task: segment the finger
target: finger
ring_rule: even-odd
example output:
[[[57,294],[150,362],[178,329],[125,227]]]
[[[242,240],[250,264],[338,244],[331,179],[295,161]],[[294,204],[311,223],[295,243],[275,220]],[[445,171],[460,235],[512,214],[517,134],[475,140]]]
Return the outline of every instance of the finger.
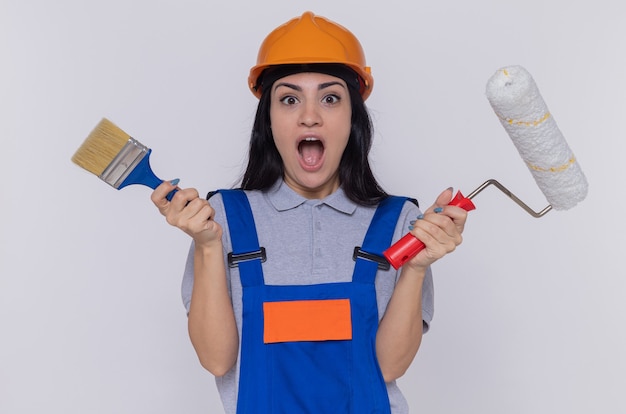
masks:
[[[173,196],[171,200],[172,206],[176,211],[182,211],[190,202],[199,198],[199,192],[194,188],[187,188],[185,189],[179,189]]]
[[[177,179],[169,181],[165,181],[155,188],[151,195],[151,200],[159,210],[165,209],[170,202],[165,198],[170,192],[177,188],[179,180]]]
[[[415,228],[412,232],[414,236],[424,243],[425,247],[420,254],[427,258],[428,262],[431,263],[447,254],[456,248],[456,244],[437,227],[431,228],[423,225]]]
[[[416,237],[426,243],[426,240],[422,240],[421,236],[426,235],[430,241],[439,242],[449,237],[443,228],[446,224],[445,221],[451,222],[450,218],[443,217],[439,217],[435,214],[428,214],[424,216],[424,218],[420,219],[415,222],[411,231]]]
[[[425,243],[427,248],[435,252],[438,257],[442,257],[442,256],[455,250],[457,246],[461,243],[460,234],[456,233],[452,236],[447,233],[441,228],[436,228],[435,230],[428,233],[431,242]]]
[[[197,243],[201,240],[206,241],[210,239],[213,240],[221,238],[221,228],[218,223],[211,219],[215,213],[214,209],[210,205],[207,200],[197,199],[192,202],[193,206],[191,205],[185,208],[185,213],[192,208],[197,211],[191,218],[181,220],[180,228],[192,237]],[[197,206],[201,206],[200,208],[196,210]]]
[[[444,209],[443,213],[451,219],[459,232],[463,232],[466,221],[468,216],[468,212],[462,208],[454,206],[448,206]]]
[[[186,213],[189,220],[194,222],[203,223],[209,220],[211,220],[214,215],[215,211],[207,200],[201,198],[197,198],[188,203],[183,212]]]
[[[168,223],[174,226],[188,228],[191,221],[194,220],[208,202],[205,200],[198,197],[196,189],[183,189],[176,193],[171,202],[165,214]],[[204,219],[206,221],[206,215]]]
[[[452,219],[446,215],[441,213],[428,213],[418,220],[414,220],[412,227],[421,231],[425,232],[436,242],[442,244],[454,243],[457,246],[462,240],[461,233]],[[415,232],[414,235],[419,238]]]

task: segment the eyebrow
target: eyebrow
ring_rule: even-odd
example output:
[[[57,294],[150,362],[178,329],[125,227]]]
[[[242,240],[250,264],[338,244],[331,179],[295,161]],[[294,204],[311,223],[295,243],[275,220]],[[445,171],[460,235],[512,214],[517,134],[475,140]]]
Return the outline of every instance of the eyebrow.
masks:
[[[283,82],[279,82],[281,83],[277,83],[274,87],[274,90],[278,89],[280,86],[284,86],[300,92],[303,90],[300,86],[291,83]],[[318,86],[318,90],[322,90],[329,87],[334,85],[338,85],[345,89],[345,85],[338,81],[329,81],[331,82],[326,82],[322,83]]]

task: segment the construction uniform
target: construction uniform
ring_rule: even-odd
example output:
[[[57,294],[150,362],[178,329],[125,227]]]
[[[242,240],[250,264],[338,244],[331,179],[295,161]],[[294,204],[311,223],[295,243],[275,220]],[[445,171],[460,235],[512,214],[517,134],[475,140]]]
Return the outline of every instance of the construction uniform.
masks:
[[[348,200],[340,189],[325,200],[306,200],[280,182],[267,193],[247,192],[248,197],[239,197],[244,193],[228,191],[210,199],[217,212],[215,219],[225,227],[224,238],[225,254],[232,253],[231,262],[242,260],[230,269],[232,296],[240,330],[241,352],[237,366],[224,377],[217,378],[218,387],[227,413],[403,413],[407,412],[406,403],[395,383],[383,384],[374,349],[376,328],[395,285],[396,270],[379,270],[379,263],[359,256],[352,261],[355,245],[367,252],[381,252],[406,231],[405,224],[418,213],[416,206],[401,199],[391,198],[385,211],[379,210],[366,238],[365,234],[376,208],[358,206]],[[423,297],[425,328],[432,317],[432,280],[430,273],[425,281]],[[185,302],[189,303],[193,271],[191,255],[183,287]],[[260,251],[262,247],[267,247],[265,264],[261,257],[251,258],[244,254]],[[256,227],[247,205],[249,197],[254,208]],[[320,218],[325,218],[332,225],[319,228]],[[334,260],[321,260],[325,254],[332,256]],[[281,262],[279,267],[269,265],[273,261]],[[263,236],[272,232],[270,239]],[[259,229],[257,242],[255,228]],[[320,279],[322,273],[330,275]]]

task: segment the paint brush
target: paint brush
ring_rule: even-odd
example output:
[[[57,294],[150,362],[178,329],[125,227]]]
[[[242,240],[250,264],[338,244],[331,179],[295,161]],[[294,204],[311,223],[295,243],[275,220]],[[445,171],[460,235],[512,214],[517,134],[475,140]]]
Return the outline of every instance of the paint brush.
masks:
[[[163,182],[152,171],[149,158],[151,153],[151,149],[142,144],[104,117],[96,126],[71,158],[72,162],[84,169],[94,174],[111,186],[119,190],[129,185],[136,184],[144,185],[154,189]],[[173,190],[166,197],[169,201],[177,190]]]

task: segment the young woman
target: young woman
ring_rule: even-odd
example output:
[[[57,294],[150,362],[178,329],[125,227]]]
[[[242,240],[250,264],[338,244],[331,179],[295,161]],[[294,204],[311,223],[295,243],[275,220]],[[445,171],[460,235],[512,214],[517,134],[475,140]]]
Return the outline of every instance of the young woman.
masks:
[[[431,264],[459,246],[467,212],[449,204],[453,190],[445,190],[423,214],[412,200],[389,196],[375,180],[368,161],[372,138],[371,121],[364,103],[374,83],[358,40],[342,26],[308,12],[275,29],[262,44],[256,66],[250,71],[249,86],[260,100],[251,136],[248,164],[239,190],[221,190],[205,200],[193,188],[177,188],[178,181],[165,182],[153,192],[152,200],[167,221],[193,238],[183,280],[183,299],[188,312],[190,337],[202,365],[215,376],[226,413],[395,413],[408,413],[407,404],[395,382],[407,370],[417,352],[433,313]],[[427,247],[398,270],[390,268],[380,253],[409,231]],[[165,196],[177,187],[174,197],[169,202]]]

